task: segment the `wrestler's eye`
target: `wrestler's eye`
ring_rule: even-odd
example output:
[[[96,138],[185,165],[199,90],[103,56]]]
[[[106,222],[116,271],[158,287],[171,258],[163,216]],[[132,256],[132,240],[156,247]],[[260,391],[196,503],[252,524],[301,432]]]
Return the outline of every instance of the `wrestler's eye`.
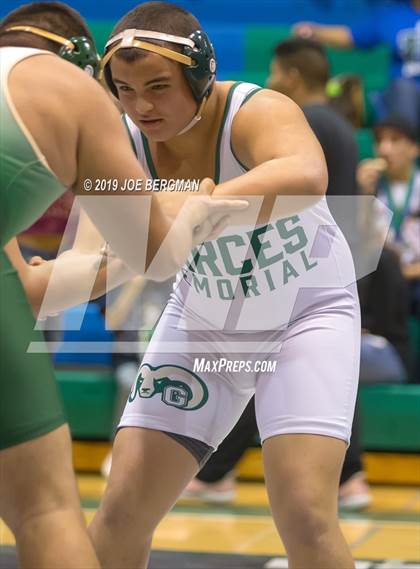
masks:
[[[119,91],[124,92],[132,92],[133,90],[132,88],[126,85],[119,85],[118,88]]]
[[[152,88],[153,91],[162,91],[169,87],[169,85],[167,84],[157,84],[159,85],[154,85]]]

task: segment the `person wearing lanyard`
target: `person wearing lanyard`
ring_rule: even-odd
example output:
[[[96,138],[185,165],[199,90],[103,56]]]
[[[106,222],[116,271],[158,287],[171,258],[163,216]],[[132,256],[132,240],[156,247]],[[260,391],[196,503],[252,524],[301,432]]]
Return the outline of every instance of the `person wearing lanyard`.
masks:
[[[419,155],[419,135],[414,126],[401,117],[394,115],[385,120],[378,122],[374,128],[376,158],[365,160],[358,166],[357,179],[362,194],[375,194],[391,210],[393,215],[390,230],[388,234],[388,243],[397,248],[400,254],[405,276],[410,279],[420,279],[420,171],[416,162]]]
[[[376,158],[363,161],[359,166],[357,174],[357,180],[362,194],[375,194],[391,211],[393,215],[387,238],[387,244],[398,251],[400,257],[403,274],[410,284],[411,291],[410,300],[412,316],[420,317],[420,170],[418,165],[419,151],[419,133],[413,124],[408,122],[402,117],[394,115],[385,120],[378,122],[374,127]],[[380,214],[376,221],[381,224]]]

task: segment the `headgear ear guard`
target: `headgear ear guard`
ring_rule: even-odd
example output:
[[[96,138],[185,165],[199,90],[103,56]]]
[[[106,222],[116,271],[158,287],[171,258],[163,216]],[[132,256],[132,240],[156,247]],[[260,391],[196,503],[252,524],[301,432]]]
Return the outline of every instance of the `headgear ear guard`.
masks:
[[[58,53],[59,56],[81,68],[94,78],[98,76],[100,69],[100,58],[94,46],[90,40],[83,36],[79,36],[68,39],[48,31],[33,26],[17,25],[6,29],[5,32],[28,32],[45,38],[62,45]]]
[[[206,33],[201,30],[197,30],[188,37],[194,42],[195,47],[191,48],[188,46],[184,46],[183,53],[191,58],[196,63],[192,66],[183,66],[182,68],[196,100],[200,102],[204,97],[209,95],[213,84],[215,80],[216,68],[217,67],[214,49]]]
[[[113,94],[118,97],[118,92],[113,82],[109,64],[112,57],[119,49],[130,48],[137,48],[159,54],[182,64],[182,69],[190,86],[195,99],[199,103],[210,94],[215,79],[216,67],[216,61],[214,49],[206,33],[200,30],[195,31],[187,38],[153,31],[132,29],[128,29],[110,39],[106,45],[106,52],[102,59],[102,72],[108,86]],[[150,39],[182,45],[182,51],[180,52],[145,41]]]

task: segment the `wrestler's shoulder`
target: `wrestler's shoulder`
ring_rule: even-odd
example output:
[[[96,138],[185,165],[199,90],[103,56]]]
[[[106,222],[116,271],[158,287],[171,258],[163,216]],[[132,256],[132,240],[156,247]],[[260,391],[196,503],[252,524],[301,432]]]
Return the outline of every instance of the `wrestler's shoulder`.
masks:
[[[250,96],[241,107],[236,116],[245,116],[249,118],[253,115],[257,116],[262,113],[267,115],[268,113],[272,112],[284,114],[290,114],[300,109],[290,98],[283,94],[270,89],[262,88]]]

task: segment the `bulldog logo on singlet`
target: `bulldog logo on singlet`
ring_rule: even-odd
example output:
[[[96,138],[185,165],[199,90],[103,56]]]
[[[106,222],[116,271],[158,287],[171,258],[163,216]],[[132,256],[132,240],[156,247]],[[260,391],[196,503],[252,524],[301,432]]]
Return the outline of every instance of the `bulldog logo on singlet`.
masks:
[[[184,410],[196,410],[202,407],[208,401],[208,389],[204,382],[194,373],[180,366],[166,365],[159,366],[155,368],[147,364],[143,364],[140,369],[132,391],[129,397],[129,402],[132,403],[137,396],[145,399],[160,395],[162,401],[167,405]]]

